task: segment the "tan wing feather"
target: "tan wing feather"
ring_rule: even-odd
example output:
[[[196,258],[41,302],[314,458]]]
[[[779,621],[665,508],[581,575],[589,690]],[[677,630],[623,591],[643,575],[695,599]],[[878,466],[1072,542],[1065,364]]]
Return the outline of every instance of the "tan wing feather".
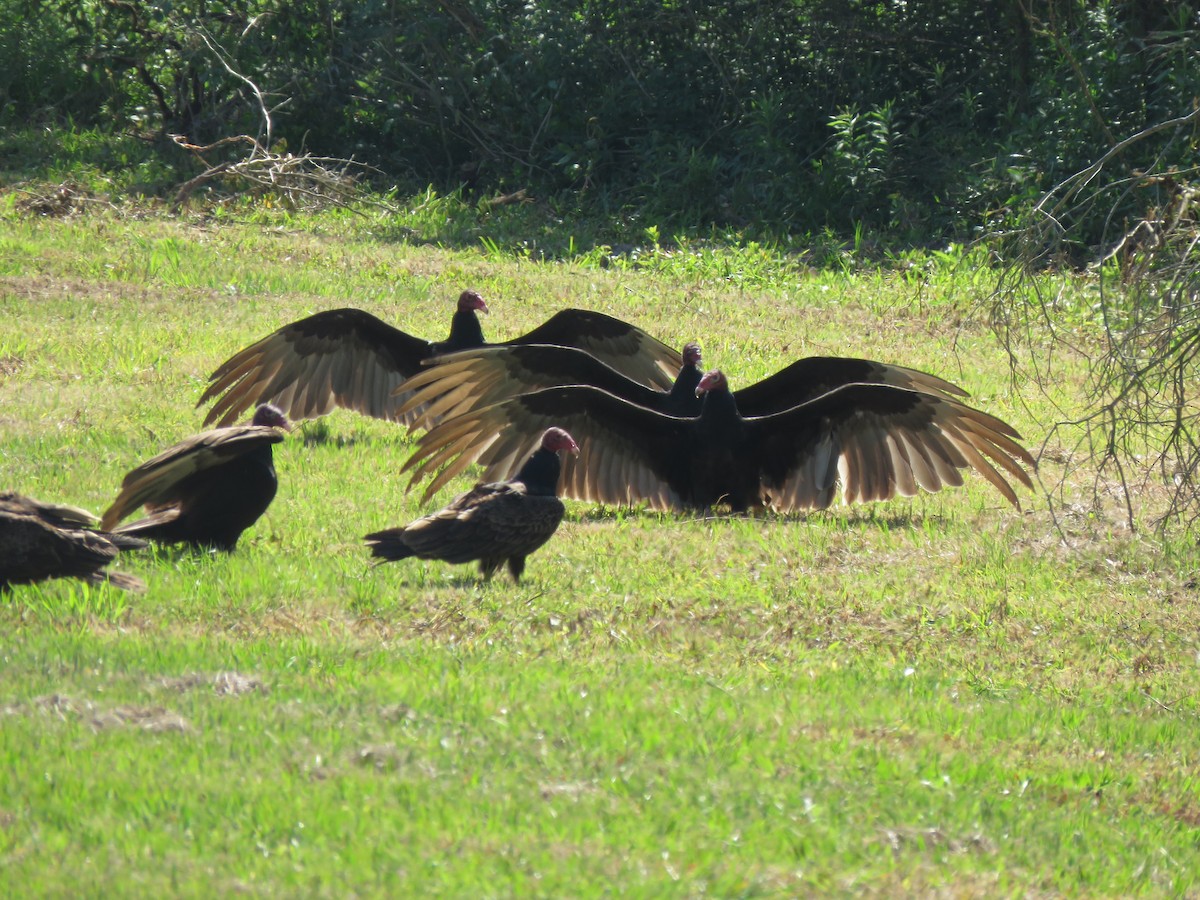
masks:
[[[857,418],[825,437],[829,453],[820,448],[799,464],[780,485],[765,487],[771,507],[780,512],[825,508],[834,498],[827,482],[834,469],[843,502],[848,504],[911,496],[922,490],[930,492],[963,485],[963,471],[974,470],[997,489],[1008,502],[1019,508],[1017,493],[998,468],[1027,488],[1032,488],[1032,478],[1022,465],[1035,469],[1034,457],[1016,441],[1020,435],[1004,421],[950,398],[924,394],[917,410],[893,420],[874,417]]]
[[[265,443],[277,443],[283,440],[283,434],[273,427],[245,425],[211,430],[194,436],[162,452],[128,473],[122,481],[122,489],[101,520],[101,530],[110,530],[122,519],[144,505],[157,505],[172,502],[172,492],[181,481],[191,475],[254,449]]]

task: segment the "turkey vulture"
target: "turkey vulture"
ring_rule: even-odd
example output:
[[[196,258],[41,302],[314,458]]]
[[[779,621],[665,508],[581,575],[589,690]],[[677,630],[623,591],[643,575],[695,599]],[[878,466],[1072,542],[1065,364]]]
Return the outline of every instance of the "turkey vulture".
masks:
[[[633,404],[665,414],[685,417],[699,415],[703,400],[694,392],[703,374],[700,368],[701,348],[694,342],[683,348],[683,364],[672,388],[667,392],[636,383],[583,351],[559,346],[529,345],[466,350],[429,360],[427,369],[408,380],[404,389],[412,392],[400,412],[401,417],[425,408],[426,418],[418,418],[414,425],[431,425],[531,391],[557,386],[584,385],[596,387]],[[789,409],[849,383],[887,383],[927,393],[965,397],[967,392],[941,378],[918,370],[861,359],[836,357],[810,357],[799,360],[763,380],[733,393],[744,417],[760,416]]]
[[[427,497],[476,460],[486,467],[485,479],[503,478],[528,447],[523,434],[556,420],[578,437],[582,450],[578,458],[564,462],[561,495],[613,505],[644,503],[655,509],[706,508],[724,502],[736,512],[763,506],[783,513],[829,507],[839,490],[844,503],[883,500],[962,484],[961,469],[974,468],[1016,506],[1016,493],[985,456],[1028,488],[1033,485],[1020,463],[1034,467],[1032,456],[1016,442],[1020,436],[1005,422],[951,398],[888,384],[848,384],[792,408],[759,416],[744,417],[720,370],[706,373],[696,390],[705,397],[698,417],[666,416],[590,386],[565,386],[532,392],[444,421],[423,435],[403,470],[415,470],[409,486],[449,462],[425,491]]]
[[[74,507],[46,503],[12,492],[0,492],[0,591],[7,590],[10,585],[30,583],[56,577],[77,577],[91,584],[110,583],[122,589],[140,591],[145,589],[144,582],[132,575],[106,572],[103,568],[115,559],[119,550],[134,549],[146,546],[145,542],[128,536],[107,534],[92,529],[96,516]]]
[[[554,534],[564,514],[564,506],[556,494],[561,465],[558,453],[564,450],[577,454],[578,447],[570,435],[561,428],[551,427],[542,434],[539,446],[510,481],[480,484],[456,498],[445,508],[403,527],[379,531],[366,536],[374,557],[381,557],[382,561],[409,558],[439,559],[451,563],[465,563],[479,559],[482,576],[487,580],[506,562],[515,582],[519,582],[527,556],[540,547]]]
[[[465,290],[459,298],[447,340],[430,343],[393,327],[361,309],[347,308],[324,311],[287,325],[235,354],[215,371],[197,406],[219,397],[205,419],[205,425],[231,425],[251,404],[271,402],[285,412],[292,421],[319,417],[340,406],[372,417],[411,424],[415,413],[403,418],[397,413],[405,398],[393,396],[408,378],[420,372],[423,361],[433,356],[486,345],[476,311],[488,309],[480,294]],[[507,342],[507,346],[534,343],[572,346],[587,351],[637,381],[665,388],[681,361],[677,353],[636,327],[601,313],[566,308],[529,333]]]
[[[242,532],[264,513],[277,492],[277,479],[273,463],[272,445],[284,439],[279,430],[291,427],[281,412],[271,405],[258,406],[250,425],[220,428],[195,435],[166,450],[130,472],[123,480],[121,491],[102,519],[101,528],[121,534],[132,534],[165,543],[181,543],[227,551],[234,550]],[[117,523],[144,504],[148,513],[145,518],[117,527]]]

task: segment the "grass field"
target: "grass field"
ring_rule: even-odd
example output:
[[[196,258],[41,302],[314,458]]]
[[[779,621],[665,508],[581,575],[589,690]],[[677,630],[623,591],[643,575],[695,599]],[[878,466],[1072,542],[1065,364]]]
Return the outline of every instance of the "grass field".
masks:
[[[1086,468],[1069,478],[1056,526],[1042,496],[1027,494],[1017,512],[976,476],[961,490],[792,519],[670,516],[573,504],[556,538],[530,559],[524,582],[478,583],[474,569],[413,561],[371,568],[361,535],[423,513],[398,472],[412,445],[402,428],[340,412],[300,429],[276,450],[279,497],[232,557],[165,550],[124,556],[118,566],[150,583],[143,596],[61,582],[17,588],[0,603],[0,894],[18,896],[635,896],[1180,896],[1200,893],[1197,554],[1192,543],[1127,530],[1117,497],[1093,504]],[[987,273],[935,263],[889,274],[812,271],[765,248],[648,250],[637,264],[593,252],[546,264],[496,246],[410,244],[396,236],[434,228],[427,208],[410,228],[365,217],[174,219],[97,211],[57,220],[23,216],[10,202],[0,221],[0,487],[103,510],[132,466],[201,427],[195,403],[212,368],[253,339],[316,310],[354,304],[420,336],[443,337],[457,292],[473,286],[490,301],[489,336],[516,336],[568,304],[629,318],[675,346],[696,338],[737,388],[804,354],[858,355],[930,370],[964,386],[976,405],[1015,424],[1035,452],[1063,409],[1079,408],[1083,362],[1069,362],[1050,393],[1010,380],[1006,360],[978,311]],[[1041,478],[1056,484],[1070,447],[1046,447]]]

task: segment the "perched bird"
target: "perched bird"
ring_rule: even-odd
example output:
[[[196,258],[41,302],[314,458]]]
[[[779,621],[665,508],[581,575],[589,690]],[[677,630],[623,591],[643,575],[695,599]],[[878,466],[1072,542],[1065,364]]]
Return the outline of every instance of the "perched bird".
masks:
[[[287,325],[235,354],[215,371],[197,406],[216,399],[204,422],[230,425],[253,404],[270,402],[285,412],[292,421],[320,417],[340,406],[372,417],[411,424],[416,413],[398,414],[406,399],[402,390],[406,380],[421,371],[423,361],[434,356],[486,345],[476,311],[488,311],[482,296],[466,290],[459,297],[447,340],[431,343],[393,327],[361,309],[347,308],[324,311]],[[636,381],[665,388],[681,362],[678,353],[632,325],[598,312],[569,309],[561,311],[533,331],[502,345],[549,344],[570,346],[585,350]]]
[[[695,390],[705,398],[697,417],[666,416],[590,386],[568,386],[531,392],[442,422],[423,435],[403,471],[414,471],[410,486],[445,465],[424,493],[426,498],[475,461],[485,466],[485,480],[503,479],[529,447],[526,437],[554,421],[569,429],[581,443],[581,455],[564,463],[561,495],[611,505],[645,503],[653,509],[704,509],[724,502],[736,512],[765,507],[782,513],[825,508],[840,494],[845,503],[875,501],[962,485],[961,469],[975,469],[1016,506],[1016,492],[985,456],[1027,488],[1033,484],[1021,464],[1035,466],[1011,425],[952,398],[888,384],[847,384],[788,409],[759,416],[743,416],[722,372],[707,372]]]
[[[132,575],[108,572],[103,569],[114,560],[120,550],[135,549],[146,546],[145,542],[128,536],[107,534],[93,529],[96,516],[75,507],[46,503],[12,492],[0,492],[0,591],[7,590],[11,585],[38,582],[49,578],[74,577],[91,584],[109,583],[122,589],[140,591],[145,589],[144,581]]]
[[[641,407],[674,416],[699,416],[703,400],[694,391],[702,376],[700,346],[693,342],[683,347],[683,363],[672,387],[664,392],[635,382],[581,350],[559,346],[529,345],[466,350],[428,360],[426,370],[410,378],[405,385],[409,398],[399,411],[402,418],[423,408],[426,415],[413,423],[424,428],[524,393],[557,386],[582,385],[592,386]],[[849,383],[885,383],[933,394],[966,397],[966,391],[936,376],[909,368],[861,359],[837,357],[803,357],[767,378],[733,393],[744,416],[759,416],[788,409]]]
[[[181,543],[227,551],[234,551],[241,533],[260,518],[274,498],[278,484],[273,462],[272,445],[284,439],[279,430],[291,430],[281,411],[272,405],[258,406],[250,424],[207,431],[188,438],[137,467],[124,478],[121,491],[102,519],[101,528],[121,534],[132,534],[164,543]],[[148,513],[145,518],[117,527],[117,523],[144,504]]]
[[[560,427],[550,427],[542,434],[539,446],[523,464],[512,480],[480,484],[456,498],[445,508],[403,527],[382,530],[366,536],[374,556],[384,561],[409,558],[438,559],[451,563],[466,563],[478,559],[483,577],[487,580],[506,562],[515,582],[519,582],[527,556],[540,547],[554,534],[564,514],[564,507],[556,492],[561,466],[559,454],[563,450],[576,455],[580,450],[572,437]]]

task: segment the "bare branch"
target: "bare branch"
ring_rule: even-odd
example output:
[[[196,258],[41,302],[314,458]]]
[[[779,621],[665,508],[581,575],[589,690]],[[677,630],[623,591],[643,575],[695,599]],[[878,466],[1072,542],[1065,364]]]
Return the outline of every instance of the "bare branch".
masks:
[[[261,144],[268,148],[273,144],[273,123],[262,92],[252,80],[235,70],[227,59],[225,53],[207,33],[204,28],[196,28],[195,32],[203,41],[210,51],[228,74],[247,85],[255,96],[263,120],[265,139]]]
[[[1093,504],[1118,501],[1131,528],[1143,512],[1162,529],[1174,524],[1190,530],[1200,519],[1200,252],[1200,166],[1173,167],[1166,162],[1176,141],[1189,138],[1200,123],[1200,105],[1184,115],[1148,127],[1121,140],[1090,165],[1044,192],[1025,227],[1003,236],[1016,249],[992,295],[994,326],[1009,354],[1014,377],[1039,386],[1048,394],[1058,392],[1062,356],[1071,355],[1089,372],[1078,408],[1065,410],[1049,430],[1050,437],[1070,447],[1059,488],[1085,463],[1094,465]],[[1034,269],[1052,255],[1070,224],[1103,208],[1107,234],[1092,254],[1086,290],[1099,291],[1086,308],[1080,305],[1079,275],[1064,276],[1059,283],[1077,286],[1047,291],[1054,281]],[[1119,156],[1135,145],[1165,133],[1171,136],[1144,170],[1116,164]]]

